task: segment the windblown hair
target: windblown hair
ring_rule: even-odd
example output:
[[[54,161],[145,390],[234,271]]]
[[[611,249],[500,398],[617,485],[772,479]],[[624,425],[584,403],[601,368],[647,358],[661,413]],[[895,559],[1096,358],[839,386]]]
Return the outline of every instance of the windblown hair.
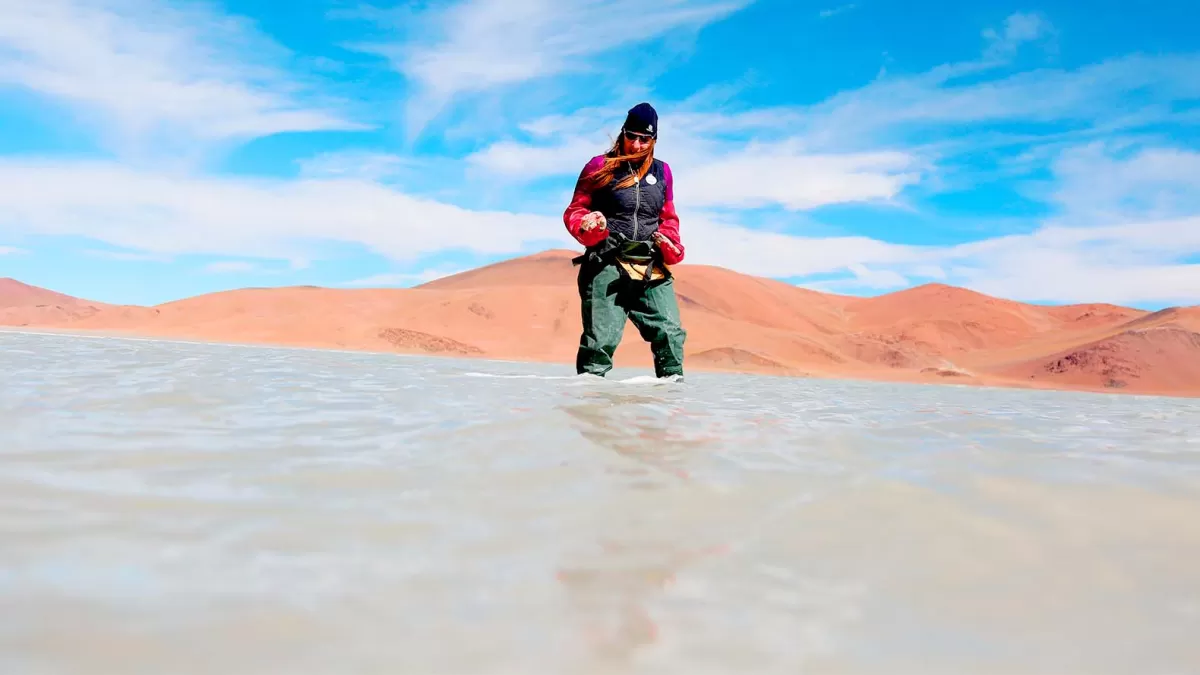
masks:
[[[643,178],[650,169],[654,160],[655,139],[651,139],[643,151],[628,155],[622,154],[622,147],[624,134],[623,130],[617,137],[612,147],[605,154],[605,159],[601,168],[591,175],[589,181],[593,189],[604,187],[613,181],[616,170],[626,162],[630,162],[637,166],[636,174],[625,174],[613,189],[621,189],[632,185]]]

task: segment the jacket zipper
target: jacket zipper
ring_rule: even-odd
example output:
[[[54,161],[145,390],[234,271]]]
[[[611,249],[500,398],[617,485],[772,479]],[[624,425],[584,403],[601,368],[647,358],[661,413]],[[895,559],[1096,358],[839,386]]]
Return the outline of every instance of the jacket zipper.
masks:
[[[636,172],[631,170],[635,177],[635,204],[634,219],[633,240],[638,242],[639,230],[639,224],[638,213],[640,209],[640,178],[637,177]]]

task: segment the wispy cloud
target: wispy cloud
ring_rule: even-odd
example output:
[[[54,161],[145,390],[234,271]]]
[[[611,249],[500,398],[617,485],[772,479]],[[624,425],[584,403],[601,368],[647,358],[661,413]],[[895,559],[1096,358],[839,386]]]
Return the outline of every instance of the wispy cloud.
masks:
[[[132,156],[150,154],[166,158],[182,150],[195,151],[193,145],[242,140],[279,132],[362,128],[285,70],[289,54],[246,21],[198,3],[167,5],[146,0],[0,0],[0,82],[20,86],[75,105],[81,117],[94,123],[110,145]]]
[[[345,282],[340,285],[348,287],[408,287],[417,285],[456,274],[465,270],[461,267],[449,266],[424,269],[417,272],[405,273],[384,273]]]
[[[208,273],[220,274],[233,273],[249,273],[258,271],[258,266],[252,263],[245,261],[217,261],[204,266],[203,270]]]
[[[370,14],[386,25],[407,25],[407,41],[360,43],[356,48],[385,57],[415,85],[416,94],[406,103],[406,122],[411,135],[417,133],[457,97],[571,72],[585,72],[595,68],[594,57],[665,35],[677,38],[680,33],[705,26],[749,5],[754,0],[665,0],[651,4],[636,0],[465,0],[449,6],[417,12],[405,9],[400,15],[376,12]]]
[[[390,153],[360,150],[324,153],[313,157],[303,159],[298,162],[302,176],[315,179],[346,178],[378,181],[393,177],[402,171],[412,169],[419,165],[415,160]]]
[[[81,251],[82,254],[90,257],[129,262],[170,262],[170,257],[168,256],[128,251],[117,251],[97,249],[86,249]]]
[[[1200,153],[1172,147],[1127,148],[1118,142],[1093,142],[1063,151],[1052,163],[1055,179],[1047,189],[1046,198],[1060,207],[1062,213],[1055,222],[1064,225],[1116,224],[1139,220],[1162,220],[1200,214]]]
[[[1039,301],[1200,302],[1200,155],[1161,135],[1164,123],[1195,125],[1200,94],[1200,55],[1134,55],[1074,68],[1042,68],[1013,75],[1007,67],[1024,50],[1053,45],[1056,30],[1043,15],[1023,12],[982,33],[977,58],[909,75],[883,75],[815,104],[747,108],[720,82],[680,101],[654,100],[664,118],[660,152],[673,166],[689,262],[720,265],[751,274],[799,279],[822,277],[823,289],[884,290],[926,280],[945,281],[1012,298]],[[210,273],[261,271],[323,258],[332,243],[365,248],[414,269],[351,280],[347,287],[411,285],[459,271],[456,267],[422,267],[426,255],[508,256],[555,246],[578,247],[565,233],[556,206],[540,214],[467,208],[428,195],[454,189],[453,181],[417,176],[447,156],[415,160],[383,150],[328,152],[300,162],[298,180],[204,176],[104,162],[0,160],[0,232],[82,237],[123,249],[103,254],[129,260],[201,254],[229,257],[203,268]],[[0,84],[17,85],[70,103],[127,156],[171,157],[281,131],[362,128],[288,67],[292,56],[248,23],[203,5],[161,7],[146,0],[0,0]],[[688,35],[745,7],[750,0],[665,0],[659,3],[529,0],[467,0],[430,10],[366,11],[381,27],[401,23],[409,41],[377,40],[354,47],[382,55],[413,85],[406,101],[410,130],[419,130],[461,98],[495,92],[524,101],[530,85],[567,74],[589,81],[650,41]],[[1055,210],[1051,217],[1024,221],[1016,233],[963,244],[919,246],[864,236],[814,236],[802,227],[749,228],[761,208],[791,225],[815,223],[815,216],[794,213],[832,204],[881,203],[920,212],[922,204],[912,195],[978,180],[983,171],[1008,171],[1025,195]],[[627,105],[616,105],[534,117],[466,159],[471,195],[502,192],[506,210],[539,192],[503,189],[549,176],[562,177],[553,190],[567,190],[585,160],[608,146]],[[485,100],[476,115],[492,115],[494,102]],[[419,181],[434,188],[418,197]]]
[[[696,207],[729,207],[747,209],[778,205],[790,210],[805,210],[824,205],[876,201],[886,202],[896,197],[904,187],[920,181],[920,169],[914,156],[899,152],[854,153],[818,155],[805,153],[795,142],[771,145],[751,144],[743,150],[697,164],[686,164],[686,179],[675,188],[680,199]]]
[[[26,254],[29,252],[27,250],[19,248],[6,246],[0,246],[0,255],[15,255]]]
[[[761,276],[792,278],[845,274],[843,278],[810,285],[821,290],[893,289],[925,281],[953,283],[1002,297],[1037,302],[1200,303],[1200,266],[1187,261],[1200,254],[1200,234],[1179,236],[1179,232],[1200,232],[1200,216],[1166,221],[1133,222],[1111,227],[1043,227],[1029,234],[994,237],[967,244],[944,246],[920,246],[896,244],[866,237],[809,237],[746,229],[697,215],[688,220],[689,262],[718,265]]]
[[[819,17],[823,19],[832,17],[840,14],[854,10],[858,5],[852,3],[832,8],[821,10],[818,14]]]
[[[0,194],[0,227],[93,238],[133,251],[216,254],[262,260],[309,255],[317,259],[327,242],[357,243],[401,263],[417,263],[424,255],[454,249],[486,255],[512,255],[554,246],[577,248],[556,217],[469,210],[408,196],[388,187],[362,180],[267,181],[165,178],[101,165],[0,165],[0,182],[12,188]],[[1030,232],[947,246],[914,246],[859,236],[818,237],[749,229],[686,204],[681,213],[691,263],[714,264],[761,276],[796,278],[844,274],[824,287],[887,289],[932,278],[1007,297],[1037,301],[1200,302],[1200,266],[1190,263],[1200,252],[1200,216],[1195,213],[1168,219],[1123,220],[1109,224],[1072,227],[1050,221]],[[1112,176],[1103,185],[1116,204],[1142,192],[1148,165],[1162,172],[1162,158],[1171,157],[1169,167],[1190,168],[1200,155],[1183,151],[1149,151],[1128,156],[1102,155],[1104,162],[1092,161],[1098,174]],[[459,270],[448,266],[354,280],[353,286],[410,285]],[[1060,184],[1087,180],[1069,160],[1058,164]],[[1064,213],[1075,207],[1072,196],[1062,194]],[[1189,212],[1188,205],[1171,202],[1173,211]],[[1181,180],[1199,184],[1194,171]],[[1177,194],[1190,194],[1184,183]]]
[[[533,179],[554,175],[563,175],[579,171],[586,159],[602,151],[603,142],[594,135],[590,138],[578,137],[567,138],[555,145],[532,145],[509,140],[499,141],[469,156],[466,161],[471,166],[496,176],[524,179]]]
[[[136,170],[109,163],[14,162],[0,160],[0,230],[86,237],[132,251],[160,254],[196,253],[277,260],[319,260],[326,242],[343,242],[361,245],[395,260],[413,260],[432,252],[453,248],[487,255],[524,253],[548,245],[571,244],[558,218],[494,211],[475,211],[430,199],[413,196],[373,181],[351,178],[305,180],[193,177]]]
[[[985,292],[1032,301],[1197,302],[1200,242],[1177,232],[1200,224],[1200,156],[1152,133],[1166,123],[1195,124],[1194,104],[1200,100],[1200,57],[1193,54],[1121,57],[1074,69],[1043,69],[1011,75],[1002,67],[1025,45],[1054,37],[1054,28],[1041,15],[1019,14],[987,33],[979,60],[947,64],[916,75],[883,77],[813,105],[739,109],[706,91],[689,100],[664,103],[660,155],[673,163],[690,262],[713,264],[774,277],[845,276],[820,284],[827,289],[885,289],[930,280],[960,283]],[[1023,222],[1020,233],[957,246],[914,246],[855,236],[818,237],[746,228],[741,215],[765,205],[804,210],[825,204],[873,201],[893,202],[919,210],[902,198],[907,188],[946,189],[951,181],[964,188],[990,171],[1009,171],[1007,178],[1037,176],[1016,184],[1021,191],[1056,210],[1054,217]],[[526,141],[501,141],[469,158],[476,169],[503,175],[506,180],[528,180],[544,175],[573,176],[589,153],[603,150],[623,111],[587,109],[572,115],[551,115],[525,123]],[[986,161],[1002,163],[1002,169],[986,168]]]
[[[1172,220],[1126,222],[1120,225],[1070,228],[1047,226],[1030,234],[1004,237],[961,245],[951,250],[951,276],[976,289],[1001,296],[1044,300],[1179,303],[1200,303],[1200,265],[1187,262],[1200,253],[1200,215]]]
[[[1055,32],[1051,23],[1040,13],[1026,13],[1018,12],[1007,17],[1002,30],[991,28],[985,29],[983,36],[989,43],[984,55],[987,60],[1007,59],[1012,57],[1022,44],[1033,42],[1053,36]]]
[[[982,172],[981,160],[998,164],[986,170],[1007,172],[1011,177],[1044,170],[1057,154],[1086,141],[1159,128],[1165,123],[1195,124],[1194,104],[1200,101],[1200,55],[1126,56],[1074,69],[1041,69],[1012,75],[1003,67],[1021,46],[1053,34],[1054,28],[1039,14],[1010,15],[1002,28],[985,33],[980,59],[941,66],[913,75],[882,77],[812,105],[747,108],[726,101],[711,87],[686,100],[660,102],[663,123],[658,153],[676,169],[678,191],[699,205],[750,208],[773,205],[794,209],[860,201],[892,201],[908,187],[935,190],[968,184]],[[522,124],[525,138],[500,140],[467,158],[474,170],[520,182],[552,175],[575,175],[586,158],[607,148],[624,110],[588,108],[571,115],[552,115]]]
[[[1165,123],[1197,124],[1192,107],[1200,98],[1200,54],[1120,57],[1074,69],[1046,68],[1009,75],[998,64],[980,61],[947,64],[916,75],[884,77],[812,105],[747,109],[693,105],[686,101],[663,106],[663,135],[684,133],[737,143],[752,139],[762,142],[795,139],[813,152],[871,151],[884,147],[949,155],[1052,141],[1061,144],[1154,128]]]
[[[752,231],[697,214],[687,222],[690,261],[724,265],[768,276],[797,277],[843,273],[845,278],[814,285],[825,290],[899,288],[914,282],[934,280],[955,283],[1002,297],[1045,302],[1200,303],[1200,265],[1194,262],[1200,254],[1200,208],[1194,195],[1200,194],[1200,171],[1190,171],[1200,159],[1200,153],[1173,149],[1150,149],[1117,158],[1092,145],[1068,153],[1055,166],[1055,184],[1066,187],[1051,196],[1062,212],[1028,233],[994,237],[952,246],[899,245],[862,237],[800,237],[781,233]],[[1076,187],[1095,186],[1094,199],[1087,199]]]
[[[658,155],[668,159],[676,177],[676,192],[680,204],[747,209],[774,205],[793,210],[850,202],[891,200],[904,188],[917,182],[930,167],[922,157],[904,151],[852,152],[811,152],[804,137],[771,138],[778,130],[779,117],[751,113],[744,116],[737,114],[675,112],[668,110],[663,135],[658,144]],[[510,140],[497,142],[467,157],[467,163],[475,170],[512,182],[528,182],[547,176],[568,176],[578,173],[586,160],[607,149],[624,113],[587,111],[576,120],[557,118],[536,121],[529,126],[542,138],[550,140],[525,143]],[[764,138],[724,138],[720,136],[739,130],[767,132]],[[578,133],[586,126],[591,128],[585,133]]]

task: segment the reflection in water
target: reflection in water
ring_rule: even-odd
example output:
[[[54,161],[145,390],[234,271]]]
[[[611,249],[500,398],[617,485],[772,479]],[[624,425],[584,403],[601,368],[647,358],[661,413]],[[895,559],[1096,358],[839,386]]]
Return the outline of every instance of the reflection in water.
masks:
[[[715,448],[720,439],[712,434],[706,439],[684,431],[697,424],[694,415],[687,415],[679,404],[672,405],[666,399],[645,394],[590,391],[578,396],[578,401],[557,407],[570,417],[574,427],[586,439],[644,468],[641,472],[622,467],[630,475],[648,476],[649,470],[687,480],[689,476],[685,467],[689,458]]]
[[[593,666],[609,673],[613,667],[632,665],[635,652],[658,641],[660,628],[648,606],[674,582],[682,568],[704,557],[729,552],[726,544],[684,547],[682,526],[656,526],[652,513],[627,519],[623,528],[573,557],[571,562],[560,567],[557,576],[565,590],[568,603],[582,634],[582,640],[595,660]],[[684,432],[683,425],[696,424],[679,406],[670,404],[667,399],[649,395],[599,391],[582,394],[578,402],[558,407],[572,418],[573,425],[586,440],[636,464],[638,468],[621,467],[613,472],[631,487],[645,486],[641,478],[654,472],[685,488],[692,482],[686,466],[698,456],[713,450],[721,439],[711,433],[706,441]]]
[[[655,644],[660,636],[660,628],[649,609],[650,604],[668,588],[686,566],[702,558],[728,552],[726,547],[716,546],[705,549],[681,550],[665,541],[636,542],[630,539],[621,542],[601,541],[591,555],[581,555],[575,563],[560,567],[557,577],[563,586],[572,615],[579,625],[584,643],[590,652],[597,667],[631,666],[637,649]]]

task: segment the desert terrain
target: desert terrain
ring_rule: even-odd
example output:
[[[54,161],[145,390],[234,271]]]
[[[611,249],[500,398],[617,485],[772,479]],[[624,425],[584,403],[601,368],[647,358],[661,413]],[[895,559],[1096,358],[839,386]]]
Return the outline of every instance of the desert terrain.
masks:
[[[1105,304],[1046,306],[1016,302],[936,283],[872,297],[845,296],[818,292],[717,267],[683,264],[674,268],[683,321],[688,332],[685,367],[690,371],[730,371],[777,375],[1009,386],[1182,396],[1200,396],[1200,306],[1172,308],[1154,312]],[[0,326],[187,339],[563,363],[571,373],[580,330],[572,251],[553,250],[479,268],[408,289],[339,289],[319,287],[249,288],[201,295],[149,307],[103,304],[0,278]],[[630,323],[616,358],[617,366],[651,367],[649,348]]]

